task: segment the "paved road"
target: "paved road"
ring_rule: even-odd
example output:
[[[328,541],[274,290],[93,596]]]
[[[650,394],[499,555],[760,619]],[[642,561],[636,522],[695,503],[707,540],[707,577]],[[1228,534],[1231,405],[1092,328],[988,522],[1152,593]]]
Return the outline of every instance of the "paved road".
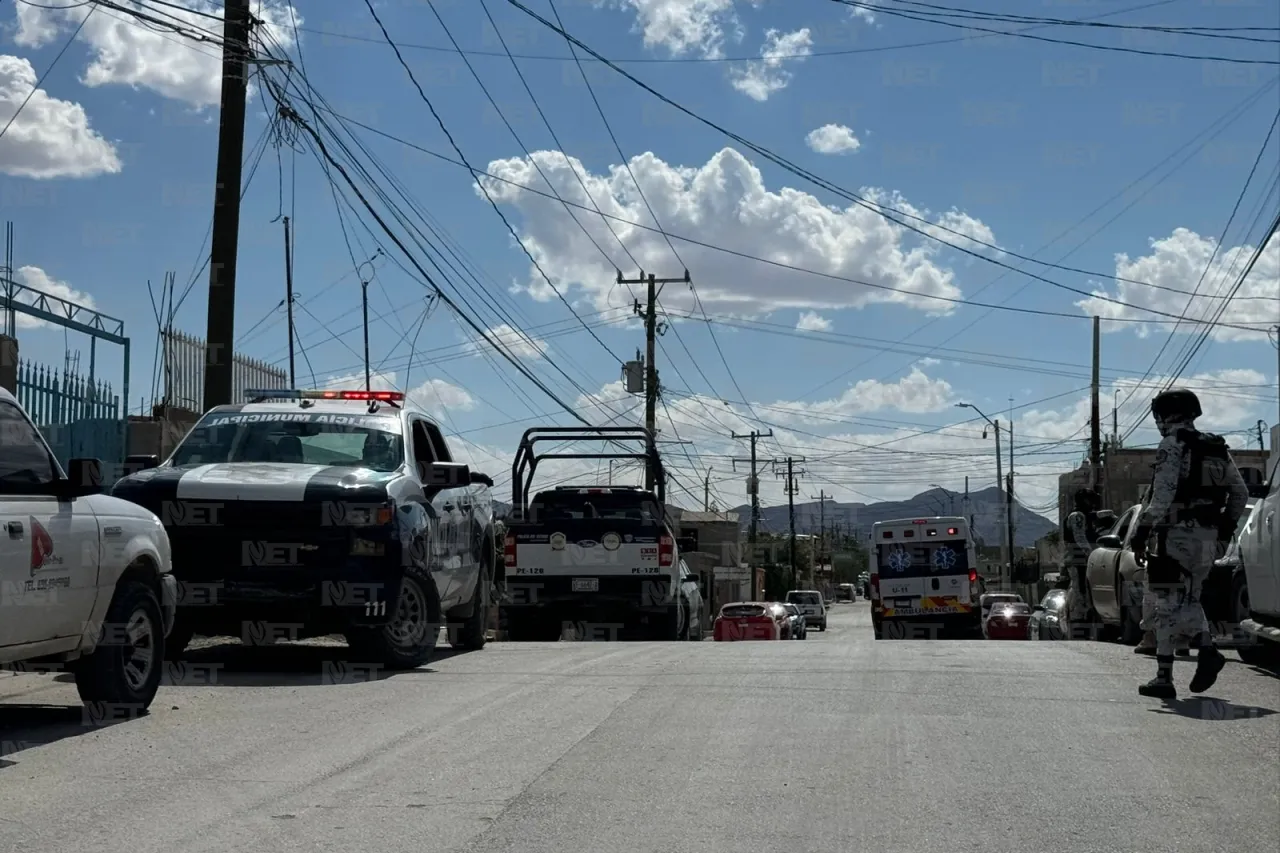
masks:
[[[58,853],[90,846],[98,853],[272,851],[694,853],[722,851],[957,853],[964,851],[1275,851],[1280,848],[1280,680],[1232,660],[1208,699],[1187,699],[1167,707],[1134,692],[1154,664],[1123,647],[1090,643],[873,641],[866,603],[837,605],[829,629],[802,642],[715,644],[599,643],[493,644],[481,652],[443,657],[425,669],[375,681],[322,685],[323,648],[285,647],[251,659],[234,646],[200,652],[159,696],[150,716],[91,730],[83,726],[72,686],[41,675],[0,676],[0,850]],[[1185,686],[1192,664],[1181,664],[1176,676]]]

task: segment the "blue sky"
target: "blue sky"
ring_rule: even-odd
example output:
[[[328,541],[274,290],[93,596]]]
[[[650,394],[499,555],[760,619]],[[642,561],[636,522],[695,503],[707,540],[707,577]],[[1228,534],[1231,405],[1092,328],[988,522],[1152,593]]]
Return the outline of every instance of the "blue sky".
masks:
[[[1183,312],[1280,106],[1277,65],[1228,64],[1000,38],[821,0],[624,0],[556,3],[568,32],[686,108],[928,232],[923,237],[838,197],[666,105],[597,61],[584,67],[632,172],[628,173],[562,38],[502,0],[484,0],[513,54],[526,80],[563,148],[586,172],[576,179],[514,70],[480,2],[453,2],[429,4],[380,2],[374,7],[468,162],[497,176],[485,188],[580,318],[552,292],[465,170],[349,123],[349,127],[473,264],[479,285],[454,276],[440,284],[484,328],[519,326],[532,340],[502,339],[561,398],[597,422],[639,403],[613,386],[643,337],[613,272],[638,273],[620,245],[658,276],[680,276],[687,263],[700,303],[680,284],[667,285],[661,304],[673,315],[708,315],[713,322],[673,320],[658,355],[667,404],[661,418],[670,458],[682,502],[700,501],[707,467],[720,506],[746,500],[729,432],[774,427],[761,456],[805,455],[805,491],[852,500],[907,496],[937,483],[951,489],[994,485],[994,448],[973,423],[954,404],[966,401],[1003,420],[1013,397],[1019,495],[1054,518],[1057,472],[1073,467],[1084,447],[1091,313],[1103,313],[1103,414],[1121,390],[1121,432],[1138,420],[1155,385],[1131,389],[1147,370],[1166,377],[1196,328],[1186,323],[1154,364],[1171,324],[1114,322]],[[199,272],[212,206],[217,127],[217,47],[147,29],[121,12],[98,8],[0,143],[0,217],[15,221],[18,278],[124,320],[134,348],[130,410],[151,397],[156,325],[146,287],[174,270],[183,301],[175,325],[203,336],[208,274]],[[372,355],[390,383],[416,390],[485,467],[503,469],[523,427],[569,421],[549,398],[487,347],[444,305],[432,309],[409,353],[428,291],[371,217],[340,207],[313,152],[274,146],[269,140],[243,203],[236,331],[246,355],[286,363],[282,213],[294,221],[299,384],[339,382],[360,372],[359,269],[371,270]],[[286,6],[261,8],[276,56],[288,55],[336,114],[456,160],[457,155],[362,2],[320,0],[298,11],[299,52]],[[1221,327],[1182,374],[1206,394],[1207,425],[1233,434],[1276,419],[1275,350],[1263,335]],[[1179,27],[1278,27],[1274,4],[1175,1],[1158,4],[1085,2],[1001,5],[984,11]],[[50,65],[84,15],[5,3],[0,51],[0,123]],[[1272,219],[1280,140],[1273,138],[1200,292],[1226,294]],[[1128,49],[1275,60],[1274,45],[1141,31],[1052,27],[1035,34]],[[1278,322],[1280,241],[1273,240],[1222,319],[1247,328]],[[23,325],[19,337],[25,359],[61,364],[64,333]],[[562,204],[510,184],[545,186],[543,174],[564,198],[614,213],[617,238],[591,213],[575,226]],[[267,126],[261,87],[252,96],[245,148],[251,152]],[[97,369],[119,388],[119,356],[101,346]],[[681,237],[823,274],[825,278],[693,245]],[[499,108],[490,104],[462,57],[449,51],[451,32]],[[1024,314],[930,299],[920,294],[1018,307]],[[650,205],[673,242],[619,220],[652,225]],[[1206,317],[1222,300],[1196,300],[1187,316]],[[73,334],[68,343],[88,363],[88,340]],[[527,0],[532,10],[553,19],[548,0]],[[192,24],[221,31],[217,20],[189,15]],[[1076,268],[1050,270],[1009,253]],[[777,483],[767,483],[766,502],[784,500]],[[1144,423],[1129,444],[1154,441]],[[185,4],[216,16],[218,5]]]

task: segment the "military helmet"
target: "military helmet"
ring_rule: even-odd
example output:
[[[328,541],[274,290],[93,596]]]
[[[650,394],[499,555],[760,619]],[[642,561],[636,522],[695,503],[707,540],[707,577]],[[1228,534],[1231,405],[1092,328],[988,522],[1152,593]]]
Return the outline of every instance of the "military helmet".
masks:
[[[1202,410],[1198,397],[1192,391],[1185,389],[1171,389],[1160,393],[1153,398],[1151,404],[1151,410],[1154,417],[1164,419],[1188,418],[1193,419],[1201,416]]]

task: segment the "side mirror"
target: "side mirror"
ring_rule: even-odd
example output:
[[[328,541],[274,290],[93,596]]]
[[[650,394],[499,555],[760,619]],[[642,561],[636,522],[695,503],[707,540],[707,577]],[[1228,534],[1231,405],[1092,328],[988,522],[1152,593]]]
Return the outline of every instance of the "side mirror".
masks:
[[[478,472],[470,472],[470,484],[477,484],[484,485],[490,488],[494,487],[494,481],[488,475]]]
[[[466,463],[443,462],[418,465],[418,473],[424,487],[431,491],[435,491],[463,487],[471,484],[472,478],[469,467]]]
[[[124,464],[126,473],[133,473],[158,467],[160,461],[158,456],[146,454],[128,455]]]
[[[103,479],[103,462],[95,458],[74,458],[68,461],[67,472],[67,479],[56,481],[54,487],[58,497],[62,499],[72,499],[104,492]]]
[[[1117,549],[1121,548],[1123,543],[1119,536],[1111,534],[1107,534],[1100,537],[1097,542],[1097,546],[1103,548]]]

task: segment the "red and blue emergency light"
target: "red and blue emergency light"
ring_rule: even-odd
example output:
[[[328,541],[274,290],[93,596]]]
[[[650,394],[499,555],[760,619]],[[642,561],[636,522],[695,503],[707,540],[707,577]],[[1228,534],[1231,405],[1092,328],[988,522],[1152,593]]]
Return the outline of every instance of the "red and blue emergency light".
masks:
[[[332,400],[399,403],[405,401],[405,394],[401,392],[387,391],[340,390],[259,389],[261,390],[245,390],[245,396],[250,399],[261,400]]]

